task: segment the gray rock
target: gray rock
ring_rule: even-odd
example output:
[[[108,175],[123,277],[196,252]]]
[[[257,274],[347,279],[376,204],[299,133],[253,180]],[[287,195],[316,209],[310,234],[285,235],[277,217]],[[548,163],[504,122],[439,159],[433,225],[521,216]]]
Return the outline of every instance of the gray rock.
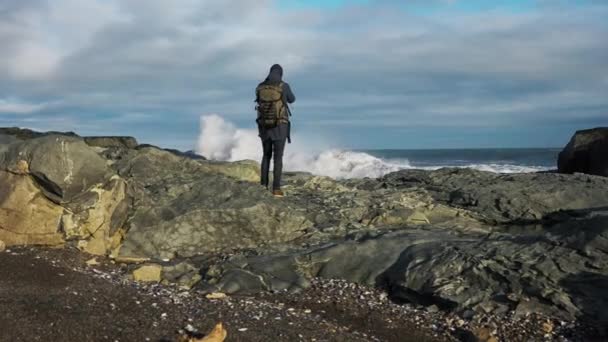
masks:
[[[215,172],[198,161],[176,156],[168,152],[152,148],[147,148],[139,151],[136,157],[116,163],[116,167],[129,183],[131,196],[134,204],[129,221],[129,231],[118,256],[124,258],[173,258],[177,256],[189,257],[207,252],[239,248],[253,248],[274,243],[288,242],[302,236],[313,224],[295,209],[273,197],[261,187],[247,182],[237,182],[219,171]]]
[[[96,153],[80,138],[62,135],[45,135],[40,137],[9,144],[0,158],[0,168],[12,172],[20,173],[19,162],[26,161],[29,166],[29,173],[33,176],[49,198],[58,203],[70,202],[77,196],[94,186],[106,183],[113,173],[106,165],[106,161]]]
[[[543,312],[562,317],[571,318],[584,314],[601,316],[600,308],[608,303],[608,297],[600,286],[568,279],[578,274],[587,274],[588,278],[608,279],[608,216],[591,216],[581,221],[565,223],[546,227],[541,233],[511,234],[508,230],[484,235],[456,233],[429,227],[384,234],[375,238],[338,242],[324,247],[286,255],[253,257],[237,265],[223,265],[229,276],[219,282],[220,291],[231,292],[250,291],[245,285],[249,283],[240,280],[234,270],[245,270],[249,279],[260,279],[255,287],[270,290],[297,288],[307,285],[305,280],[313,277],[336,278],[387,288],[392,298],[415,303],[434,304],[444,308],[461,310],[474,307],[484,312],[503,314],[510,307],[521,312]],[[577,229],[583,234],[561,244],[573,229]],[[506,298],[505,293],[518,294],[510,298],[528,298],[513,302]],[[528,302],[546,304],[534,306]],[[599,305],[589,305],[592,301]]]
[[[558,164],[558,171],[562,173],[573,173],[577,172],[608,177],[608,127],[602,127],[587,130],[577,131],[568,144],[559,155]]]
[[[107,148],[112,147],[124,148],[133,149],[137,147],[138,143],[136,139],[132,137],[110,136],[94,136],[89,137],[84,137],[85,142],[90,146],[97,147]]]
[[[162,270],[162,276],[163,280],[169,283],[176,284],[187,288],[191,288],[202,279],[201,275],[199,273],[199,269],[187,262],[182,262],[176,265],[168,266],[164,266]]]
[[[597,190],[608,188],[608,179],[602,177],[583,175],[567,175],[548,173],[514,174],[499,174],[468,169],[443,169],[436,171],[405,170],[390,174],[379,180],[377,188],[386,187],[404,190],[415,187],[421,187],[428,191],[436,201],[455,207],[463,208],[475,213],[482,219],[491,223],[527,223],[549,219],[557,213],[566,210],[578,210],[608,206],[608,192]]]
[[[18,140],[27,140],[37,138],[44,136],[53,135],[61,135],[75,137],[79,136],[73,132],[57,132],[53,131],[45,132],[37,132],[29,129],[14,127],[0,127],[0,136],[11,136]]]

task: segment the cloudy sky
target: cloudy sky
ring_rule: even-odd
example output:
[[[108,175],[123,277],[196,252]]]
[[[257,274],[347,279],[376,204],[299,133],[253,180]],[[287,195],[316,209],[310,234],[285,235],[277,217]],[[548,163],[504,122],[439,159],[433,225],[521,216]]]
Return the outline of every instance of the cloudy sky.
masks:
[[[254,116],[253,90],[273,63],[281,63],[297,97],[294,112],[294,130],[307,139],[324,139],[339,147],[361,148],[562,147],[575,130],[608,124],[608,0],[515,0],[511,1],[461,0],[313,0],[0,0],[0,126],[18,126],[41,130],[71,130],[83,135],[133,135],[143,142],[184,149],[195,147],[201,115],[215,113],[243,128],[252,127]]]

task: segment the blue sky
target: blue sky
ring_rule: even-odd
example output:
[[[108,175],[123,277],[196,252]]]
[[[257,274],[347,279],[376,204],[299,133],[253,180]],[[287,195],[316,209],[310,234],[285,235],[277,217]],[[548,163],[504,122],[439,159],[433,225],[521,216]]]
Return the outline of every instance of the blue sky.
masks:
[[[559,147],[565,145],[575,130],[608,125],[608,2],[589,0],[515,0],[511,1],[459,0],[362,0],[358,1],[250,0],[203,1],[193,0],[3,0],[0,7],[0,126],[18,126],[41,130],[74,131],[83,135],[133,135],[143,142],[188,150],[196,146],[201,116],[214,113],[241,128],[253,128],[253,88],[265,77],[271,63],[281,63],[298,100],[293,107],[294,134],[299,144],[320,140],[332,147],[361,148]]]

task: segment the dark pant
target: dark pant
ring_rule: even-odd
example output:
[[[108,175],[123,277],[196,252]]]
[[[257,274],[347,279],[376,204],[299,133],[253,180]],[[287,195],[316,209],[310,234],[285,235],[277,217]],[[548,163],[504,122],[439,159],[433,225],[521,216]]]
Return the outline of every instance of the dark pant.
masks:
[[[270,159],[274,159],[273,183],[273,190],[279,190],[281,186],[281,177],[283,164],[282,162],[286,139],[277,140],[267,139],[262,141],[263,147],[263,157],[261,165],[261,184],[268,187],[269,178]]]

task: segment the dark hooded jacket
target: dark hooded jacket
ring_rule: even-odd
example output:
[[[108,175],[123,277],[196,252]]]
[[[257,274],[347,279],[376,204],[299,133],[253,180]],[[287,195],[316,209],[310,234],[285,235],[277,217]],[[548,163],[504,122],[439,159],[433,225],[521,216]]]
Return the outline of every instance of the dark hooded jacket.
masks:
[[[295,102],[295,97],[288,83],[283,81],[282,81],[283,70],[281,66],[276,64],[271,67],[268,77],[259,85],[277,85],[282,82],[283,82],[282,89],[283,101],[286,105]],[[288,124],[279,124],[278,126],[270,129],[265,129],[259,126],[259,135],[262,140],[270,139],[275,140],[280,140],[287,139],[290,133]],[[258,95],[256,92],[256,102]]]

